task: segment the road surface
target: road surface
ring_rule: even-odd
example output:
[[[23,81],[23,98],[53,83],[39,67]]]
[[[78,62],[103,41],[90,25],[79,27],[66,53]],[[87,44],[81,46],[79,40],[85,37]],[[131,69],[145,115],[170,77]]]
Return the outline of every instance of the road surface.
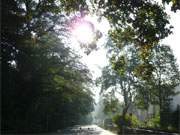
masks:
[[[117,135],[113,133],[104,129],[99,127],[100,126],[94,125],[88,125],[86,126],[76,126],[68,128],[64,130],[58,130],[57,133],[51,134],[54,135]]]

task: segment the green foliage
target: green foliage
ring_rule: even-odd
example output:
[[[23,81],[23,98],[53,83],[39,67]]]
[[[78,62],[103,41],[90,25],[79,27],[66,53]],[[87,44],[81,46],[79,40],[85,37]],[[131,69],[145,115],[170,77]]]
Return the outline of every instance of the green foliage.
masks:
[[[145,122],[147,127],[154,128],[159,128],[160,126],[160,115],[156,114],[158,115],[154,115],[156,116],[154,117],[150,119],[149,119]]]
[[[112,118],[112,120],[119,128],[120,124],[120,115],[118,114],[117,115],[113,115],[115,116]]]
[[[170,109],[168,113],[168,111],[159,113],[156,113],[155,116],[154,116],[150,118],[149,118],[143,122],[141,123],[141,127],[145,128],[158,129],[164,130],[167,131],[178,132],[179,130],[179,117],[180,115],[178,107],[177,108],[175,111],[170,111]],[[160,122],[163,121],[163,124]]]
[[[150,77],[142,80],[147,80],[148,78],[148,81],[141,81],[141,83],[136,87],[139,87],[137,93],[136,98],[136,102],[139,107],[146,109],[148,108],[149,104],[152,104],[159,105],[160,109],[160,114],[161,126],[169,125],[165,123],[169,120],[166,120],[164,114],[169,113],[170,109],[170,103],[172,99],[173,96],[177,94],[177,93],[174,88],[180,83],[180,76],[178,66],[175,59],[172,51],[169,46],[163,45],[153,46],[151,54],[148,61],[151,63],[151,66],[148,66],[148,68],[151,68],[151,72]],[[139,73],[140,69],[137,69],[135,73]],[[140,78],[144,78],[144,76],[139,74]],[[145,72],[147,68],[144,67]]]
[[[103,98],[104,98],[103,101],[104,106],[104,110],[103,110],[105,114],[109,116],[110,118],[115,114],[119,113],[122,108],[121,109],[122,106],[119,101],[117,97],[115,97],[114,93],[112,92],[114,91],[111,92],[107,94],[105,94]]]
[[[168,131],[177,132],[179,131],[179,117],[180,115],[178,107],[177,110],[173,111],[166,112],[162,112],[160,116],[160,113],[158,113],[154,116],[153,117],[148,119],[142,123],[141,127],[149,128],[154,129],[159,129]],[[161,123],[161,119],[164,123],[162,125]]]
[[[41,37],[37,43],[32,46],[28,46],[19,52],[17,56],[18,56],[16,66],[12,68],[11,76],[6,76],[10,69],[3,69],[4,73],[2,77],[3,77],[4,81],[8,82],[14,85],[10,90],[3,81],[3,114],[3,128],[4,132],[19,132],[18,129],[21,132],[38,132],[49,131],[68,126],[78,124],[81,117],[86,115],[93,111],[93,101],[92,94],[87,86],[91,83],[90,75],[88,69],[84,65],[80,63],[77,55],[71,52],[69,48],[64,47],[64,46],[61,42],[56,35],[48,34]],[[18,121],[11,119],[11,115],[16,117]],[[9,81],[5,79],[13,79]],[[14,76],[20,76],[17,78]],[[9,125],[5,125],[6,122]],[[22,126],[21,123],[25,123]],[[12,95],[9,95],[10,92]],[[20,104],[23,103],[23,106]],[[12,88],[13,92],[11,92]],[[8,129],[7,131],[4,129]]]
[[[120,128],[118,129],[122,129],[122,126],[134,127],[138,127],[140,124],[140,122],[135,115],[131,114],[127,114],[125,115],[125,119],[123,119],[122,115],[117,114],[117,116],[116,114],[113,118],[113,122]]]
[[[171,33],[170,30],[171,28],[167,26],[169,24],[168,17],[164,10],[164,8],[160,5],[153,1],[143,0],[145,1],[139,0],[141,1],[128,0],[130,1],[122,0],[120,3],[118,0],[115,0],[111,1],[97,1],[97,6],[98,8],[102,8],[106,9],[102,11],[102,16],[105,16],[110,22],[114,28],[110,33],[110,36],[115,44],[119,47],[122,47],[128,44],[133,44],[136,46],[142,47],[148,45],[150,48],[156,44],[162,39],[166,37]]]
[[[111,44],[112,46],[109,45],[108,48],[110,51],[109,55],[110,59],[110,65],[104,68],[102,72],[102,76],[100,77],[99,81],[101,85],[102,93],[108,91],[106,90],[114,91],[114,93],[122,94],[124,102],[123,111],[125,113],[126,113],[129,107],[134,101],[133,102],[133,97],[135,96],[137,88],[138,88],[137,85],[138,84],[137,79],[134,73],[135,68],[139,65],[140,60],[138,57],[137,48],[134,48],[133,45],[128,45],[125,47],[121,49],[115,47]]]
[[[117,72],[120,76],[124,76],[126,68],[126,60],[124,56],[122,56],[118,57],[118,61],[117,59],[116,61],[111,58],[112,67],[116,72],[117,70]]]
[[[158,102],[158,103],[160,106],[161,111],[165,110],[165,112],[168,108],[171,100],[171,96],[173,96],[177,94],[174,90],[174,89],[180,82],[180,76],[177,63],[176,64],[176,59],[175,59],[171,49],[170,48],[170,47],[163,45],[158,45],[160,46],[156,46],[153,50],[152,58],[151,61],[154,67],[152,82],[153,88],[152,87],[152,92],[155,97],[154,101]]]
[[[88,5],[85,0],[63,0],[59,1],[53,0],[2,0],[2,28],[1,32],[2,38],[1,42],[2,56],[1,62],[2,64],[2,131],[6,133],[41,132],[53,130],[80,123],[80,117],[88,115],[93,109],[93,103],[92,94],[89,89],[92,80],[88,69],[79,61],[79,57],[70,50],[59,36],[68,35],[67,28],[67,22],[66,15],[77,11],[82,14],[88,10]],[[110,34],[113,42],[117,48],[118,53],[113,66],[116,71],[106,68],[107,74],[103,75],[104,82],[103,87],[108,88],[115,84],[120,84],[126,107],[131,101],[135,89],[134,68],[138,64],[136,54],[131,60],[130,57],[119,55],[119,49],[127,45],[137,46],[143,50],[141,56],[144,61],[149,55],[148,50],[158,42],[170,34],[170,30],[168,18],[163,8],[155,3],[148,0],[143,1],[123,0],[119,3],[117,0],[109,1],[101,1],[94,1],[98,6],[99,9],[104,9],[102,13],[114,26]],[[163,85],[163,88],[167,88],[167,85]],[[177,1],[174,5],[179,5]],[[137,53],[132,52],[132,55]]]
[[[88,10],[88,8],[87,4],[85,0],[62,0],[60,1],[61,5],[61,6],[64,10],[65,12],[66,10],[66,13],[70,14],[76,11],[84,11]]]
[[[20,0],[3,0],[2,3],[3,10],[2,15],[2,32],[1,30],[2,38],[1,42],[2,56],[2,133],[28,133],[47,132],[80,123],[81,122],[80,118],[87,115],[93,111],[93,106],[94,102],[89,87],[92,81],[88,68],[79,61],[79,56],[72,52],[62,40],[56,30],[54,26],[58,25],[65,28],[61,32],[61,34],[66,32],[63,15],[59,15],[63,10],[57,1],[52,0],[48,1]]]
[[[172,11],[177,12],[175,11],[180,10],[180,1],[178,0],[162,0],[163,3],[171,4],[170,3],[172,4],[171,9]]]
[[[153,1],[143,0],[138,1],[130,0],[122,0],[120,3],[118,0],[108,1],[103,1],[95,1],[95,5],[100,9],[103,8],[106,10],[100,11],[101,15],[106,17],[109,21],[112,27],[113,28],[109,31],[109,35],[111,43],[110,47],[114,46],[119,49],[119,54],[116,54],[115,57],[119,57],[120,52],[121,54],[121,49],[125,48],[130,45],[133,45],[137,50],[139,57],[141,61],[135,69],[135,74],[139,77],[144,80],[148,80],[151,76],[153,71],[153,67],[149,60],[151,53],[151,49],[159,43],[161,39],[163,39],[168,36],[171,32],[172,26],[169,25],[168,15],[167,15],[163,6]],[[121,74],[125,74],[124,67],[128,63],[124,63],[121,59],[116,58],[115,62],[112,63],[113,68]],[[118,71],[117,69],[118,66]]]
[[[130,125],[133,127],[137,127],[139,124],[139,122],[136,116],[134,115],[131,116],[130,114],[128,115],[126,115],[125,118],[128,122],[129,120]]]
[[[154,69],[153,65],[148,62],[146,62],[138,65],[137,66],[134,70],[134,72],[135,76],[136,76],[142,80],[148,80],[150,77],[151,79],[152,73]]]

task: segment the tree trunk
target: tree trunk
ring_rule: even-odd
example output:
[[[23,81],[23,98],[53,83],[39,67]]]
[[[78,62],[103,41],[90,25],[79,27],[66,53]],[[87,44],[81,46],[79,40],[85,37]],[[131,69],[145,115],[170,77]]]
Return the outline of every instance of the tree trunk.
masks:
[[[126,91],[124,89],[123,92],[124,98],[125,108],[124,106],[122,116],[123,120],[125,120],[125,116],[129,107],[128,102],[128,96]]]

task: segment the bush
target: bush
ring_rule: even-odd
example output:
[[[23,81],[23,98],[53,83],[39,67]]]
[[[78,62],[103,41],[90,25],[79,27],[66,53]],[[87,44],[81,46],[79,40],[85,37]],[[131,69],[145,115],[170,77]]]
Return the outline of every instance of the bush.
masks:
[[[152,118],[147,120],[146,122],[145,120],[145,125],[146,127],[155,128],[159,128],[160,126],[160,115],[159,114],[157,115],[156,116]]]
[[[115,123],[119,128],[120,124],[120,121],[121,115],[118,114],[116,115],[112,118],[113,123]]]
[[[166,118],[166,126],[163,127],[160,123],[160,116],[159,114],[155,115],[156,116],[152,118],[147,120],[143,123],[142,127],[155,129],[169,131],[174,132],[178,132],[179,130],[179,124],[180,126],[179,122],[179,118],[180,114],[179,116],[180,112],[179,114],[178,111],[173,111],[175,112],[170,113],[167,115],[165,116],[169,118]]]
[[[125,119],[124,121],[122,115],[118,115],[120,114],[116,115],[113,117],[113,121],[118,127],[120,130],[122,127],[123,126],[134,127],[138,127],[140,124],[140,122],[135,115],[131,114],[127,114],[125,115]]]

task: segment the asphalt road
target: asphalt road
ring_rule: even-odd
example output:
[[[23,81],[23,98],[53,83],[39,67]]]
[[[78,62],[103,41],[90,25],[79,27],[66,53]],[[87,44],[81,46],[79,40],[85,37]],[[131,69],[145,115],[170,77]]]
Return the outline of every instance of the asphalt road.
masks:
[[[62,130],[58,130],[57,133],[53,133],[52,135],[117,135],[113,133],[102,128],[97,126],[98,125],[92,125],[82,126],[78,125],[73,127],[72,127]]]

